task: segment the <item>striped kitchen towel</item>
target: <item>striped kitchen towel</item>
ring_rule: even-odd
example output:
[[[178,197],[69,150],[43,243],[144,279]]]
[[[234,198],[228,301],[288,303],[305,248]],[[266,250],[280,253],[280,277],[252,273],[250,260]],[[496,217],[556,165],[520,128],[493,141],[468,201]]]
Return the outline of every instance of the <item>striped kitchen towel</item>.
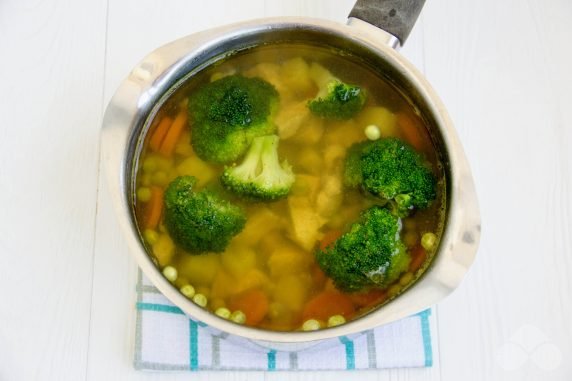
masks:
[[[284,352],[260,347],[247,340],[216,331],[203,323],[192,320],[170,302],[140,273],[137,288],[137,311],[135,365],[135,369],[159,371],[236,370],[286,371],[307,370],[351,370],[408,367],[426,367],[432,365],[432,351],[430,327],[433,323],[428,310],[393,323],[376,328],[354,336],[326,340],[311,348],[295,352]]]

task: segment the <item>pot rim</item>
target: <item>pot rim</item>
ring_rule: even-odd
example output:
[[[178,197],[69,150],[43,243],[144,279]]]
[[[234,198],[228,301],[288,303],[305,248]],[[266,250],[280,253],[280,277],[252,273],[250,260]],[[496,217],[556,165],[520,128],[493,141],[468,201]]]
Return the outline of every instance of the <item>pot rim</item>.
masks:
[[[102,158],[106,163],[109,187],[119,222],[131,253],[144,274],[166,297],[188,315],[222,331],[246,338],[270,344],[283,343],[302,343],[353,334],[414,314],[429,307],[446,296],[458,286],[474,260],[480,235],[480,219],[475,190],[469,166],[452,123],[440,99],[422,74],[403,57],[390,47],[380,42],[376,33],[360,28],[320,19],[297,17],[257,19],[216,28],[186,36],[163,46],[146,56],[120,85],[109,103],[104,115],[101,138]],[[309,332],[285,332],[265,330],[235,324],[220,318],[190,301],[165,279],[146,251],[133,220],[129,195],[132,172],[129,168],[142,125],[153,108],[167,90],[173,87],[211,49],[229,41],[236,41],[247,34],[260,35],[282,30],[299,30],[334,35],[370,50],[383,59],[405,78],[426,104],[426,110],[433,118],[448,158],[447,216],[439,247],[430,266],[420,278],[402,294],[380,308],[340,326]]]

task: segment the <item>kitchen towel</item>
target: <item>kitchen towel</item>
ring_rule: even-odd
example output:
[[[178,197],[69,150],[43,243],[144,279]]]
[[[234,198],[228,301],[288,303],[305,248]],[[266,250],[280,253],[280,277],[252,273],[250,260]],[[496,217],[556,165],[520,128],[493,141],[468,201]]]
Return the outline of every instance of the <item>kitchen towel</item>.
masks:
[[[248,340],[217,331],[201,322],[191,319],[169,301],[140,273],[137,288],[137,310],[135,368],[140,370],[159,371],[238,370],[281,371],[326,370],[357,370],[408,367],[426,367],[432,365],[431,324],[431,309],[395,322],[355,335],[326,340],[313,347],[296,352],[284,352],[261,347]]]

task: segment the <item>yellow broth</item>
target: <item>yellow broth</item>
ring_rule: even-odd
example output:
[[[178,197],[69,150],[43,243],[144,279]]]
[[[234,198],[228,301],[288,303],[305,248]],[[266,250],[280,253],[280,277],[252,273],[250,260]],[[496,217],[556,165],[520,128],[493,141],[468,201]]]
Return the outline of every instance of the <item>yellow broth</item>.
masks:
[[[225,318],[231,313],[240,310],[231,317],[241,323],[241,312],[245,314],[247,324],[266,329],[283,331],[300,330],[308,319],[317,320],[322,328],[328,327],[328,314],[341,315],[348,321],[382,305],[414,282],[425,269],[436,249],[441,234],[444,215],[444,174],[426,127],[412,104],[383,78],[354,58],[325,48],[292,44],[282,44],[255,48],[232,56],[207,68],[190,78],[169,97],[150,121],[150,127],[139,158],[136,178],[135,211],[142,237],[150,254],[160,269],[176,270],[176,277],[168,274],[175,286],[197,303]],[[274,202],[249,202],[225,192],[225,197],[246,210],[247,224],[222,253],[191,255],[176,247],[161,222],[161,210],[149,207],[152,197],[159,198],[169,183],[178,176],[191,175],[198,179],[198,189],[208,187],[222,190],[219,180],[223,166],[203,161],[196,156],[190,143],[191,128],[185,120],[188,95],[197,87],[232,73],[260,77],[274,85],[280,96],[280,106],[275,120],[280,138],[279,151],[280,160],[286,159],[292,166],[297,179],[288,197]],[[353,294],[347,294],[337,291],[332,281],[325,276],[315,262],[313,251],[337,232],[341,232],[358,219],[360,212],[377,202],[358,191],[344,188],[342,179],[343,165],[346,149],[354,143],[365,140],[364,128],[372,124],[379,126],[383,137],[397,137],[408,142],[426,157],[438,179],[437,197],[427,209],[417,211],[402,221],[401,237],[412,257],[410,268],[390,287]],[[326,120],[313,116],[306,106],[307,101],[315,96],[318,90],[312,76],[321,68],[326,68],[343,81],[363,87],[368,95],[364,108],[353,119],[341,121]],[[153,140],[164,118],[183,121],[185,125],[180,134],[171,133],[171,148],[159,147]],[[421,237],[428,232],[435,234],[431,249],[425,250],[421,244]],[[156,222],[149,228],[146,221],[151,218]],[[341,305],[343,311],[337,311],[335,305]]]

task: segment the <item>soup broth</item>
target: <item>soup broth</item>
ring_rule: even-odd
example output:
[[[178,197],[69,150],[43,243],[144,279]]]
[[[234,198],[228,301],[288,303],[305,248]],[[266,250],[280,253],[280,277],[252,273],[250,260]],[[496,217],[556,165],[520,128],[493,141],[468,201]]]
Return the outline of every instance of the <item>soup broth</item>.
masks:
[[[444,220],[444,174],[437,151],[416,108],[382,76],[354,57],[323,47],[293,44],[278,44],[249,49],[213,64],[188,79],[169,96],[147,123],[149,127],[137,161],[134,209],[138,227],[149,254],[168,279],[188,298],[222,318],[264,329],[286,331],[317,329],[344,323],[381,306],[413,283],[425,270],[437,248]],[[343,175],[346,150],[355,143],[367,140],[366,127],[374,125],[382,138],[396,137],[408,143],[424,157],[437,180],[437,196],[428,207],[401,219],[401,238],[410,257],[408,268],[391,284],[356,292],[341,292],[316,264],[315,251],[329,245],[359,219],[360,213],[371,206],[383,204],[378,198],[344,186]],[[241,198],[224,189],[219,180],[225,165],[200,160],[191,143],[194,122],[188,116],[188,96],[204,85],[234,73],[249,77],[259,77],[272,84],[279,94],[279,105],[274,121],[280,139],[278,153],[280,160],[287,160],[295,175],[295,181],[287,197],[271,202],[255,202]],[[175,244],[163,222],[163,195],[169,183],[179,176],[190,176],[197,178],[196,190],[209,189],[242,208],[246,215],[246,225],[221,253],[189,254]],[[308,110],[307,104],[319,91],[313,72],[316,67],[327,69],[342,81],[360,86],[368,93],[364,108],[350,120],[334,120],[317,117]]]

